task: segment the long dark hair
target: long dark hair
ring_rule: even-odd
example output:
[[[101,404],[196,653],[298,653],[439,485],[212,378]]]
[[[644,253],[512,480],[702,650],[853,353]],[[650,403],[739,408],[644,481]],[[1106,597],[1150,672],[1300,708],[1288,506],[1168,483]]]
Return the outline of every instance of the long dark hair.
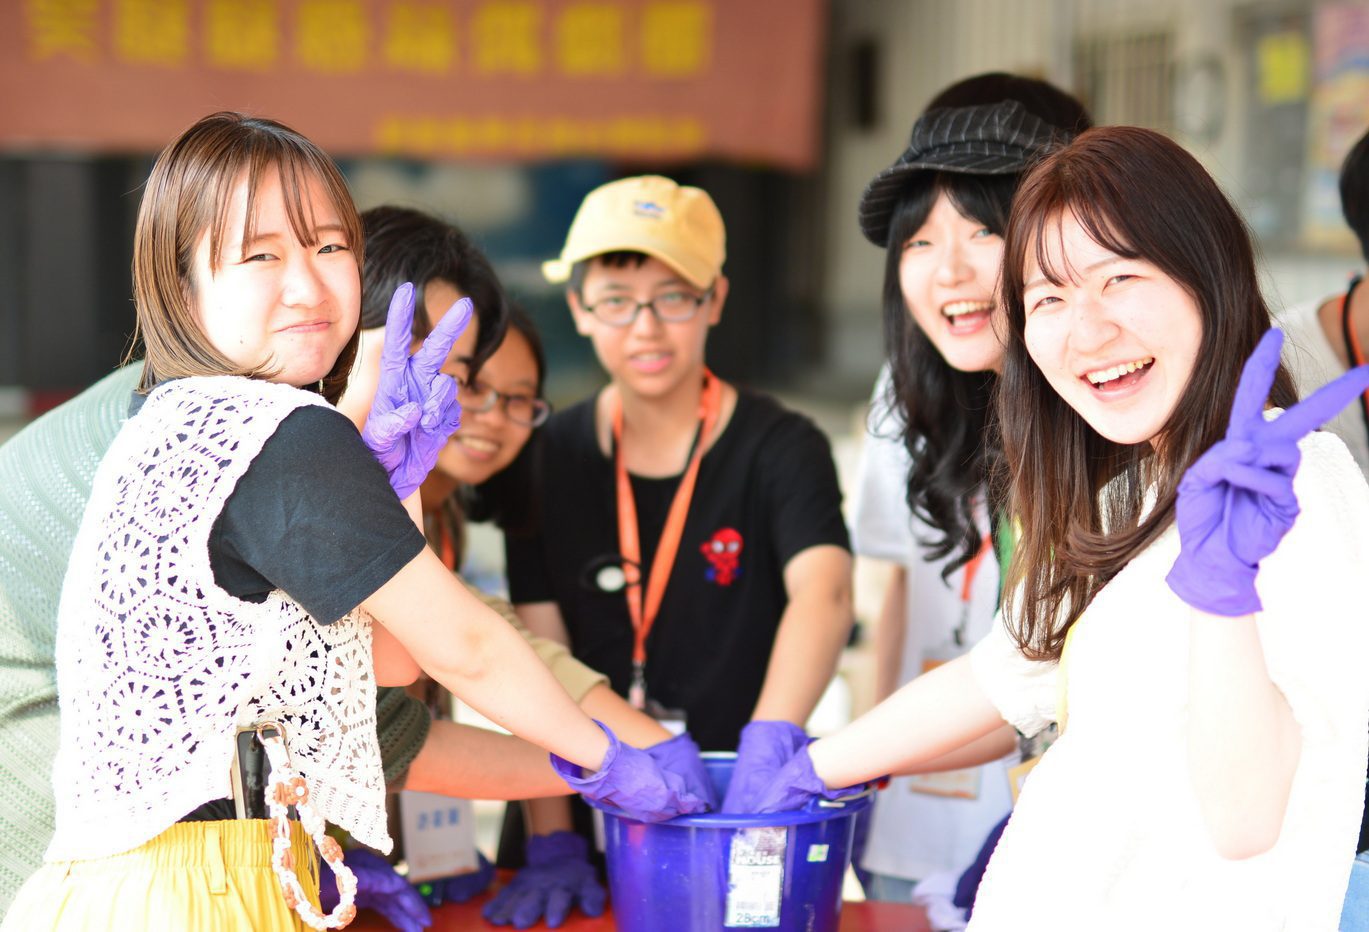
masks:
[[[1004,234],[1019,174],[982,175],[928,170],[911,178],[891,217],[887,243],[883,297],[883,327],[891,374],[886,405],[897,415],[912,465],[907,479],[906,498],[909,509],[934,532],[922,542],[928,562],[950,558],[943,570],[943,578],[973,559],[983,544],[984,531],[975,523],[976,493],[987,487],[991,493],[988,510],[993,517],[1000,509],[989,480],[999,454],[993,424],[993,394],[998,377],[992,372],[962,372],[949,365],[909,313],[898,276],[903,244],[926,220],[939,194],[946,193],[961,214],[976,220],[998,235]],[[1017,101],[1031,114],[1071,135],[1091,125],[1089,114],[1075,98],[1043,81],[997,72],[970,77],[943,90],[927,105],[927,110]]]
[[[1270,324],[1269,310],[1259,290],[1252,239],[1240,216],[1197,160],[1165,136],[1133,126],[1091,129],[1035,166],[1019,187],[1006,238],[1000,296],[1009,324],[997,407],[1004,453],[999,478],[1022,530],[1005,584],[1005,615],[1024,654],[1034,659],[1058,659],[1066,631],[1102,587],[1172,523],[1177,486],[1185,470],[1224,434],[1242,366]],[[1027,353],[1025,342],[1024,273],[1028,257],[1057,285],[1069,279],[1070,270],[1050,264],[1046,243],[1058,241],[1060,219],[1071,211],[1094,242],[1118,255],[1152,263],[1187,291],[1199,308],[1202,332],[1197,365],[1162,430],[1165,442],[1155,451],[1150,444],[1123,445],[1104,439],[1055,393]],[[1289,406],[1296,398],[1288,372],[1280,367],[1269,398],[1276,405]]]
[[[464,490],[464,500],[468,517],[476,522],[491,521],[506,534],[523,535],[533,532],[539,521],[539,500],[537,492],[542,486],[541,478],[543,463],[541,429],[534,429],[527,443],[510,464],[480,485]],[[536,396],[542,397],[546,372],[546,357],[541,337],[530,315],[517,302],[510,302],[509,331],[518,333],[527,341],[536,365]]]

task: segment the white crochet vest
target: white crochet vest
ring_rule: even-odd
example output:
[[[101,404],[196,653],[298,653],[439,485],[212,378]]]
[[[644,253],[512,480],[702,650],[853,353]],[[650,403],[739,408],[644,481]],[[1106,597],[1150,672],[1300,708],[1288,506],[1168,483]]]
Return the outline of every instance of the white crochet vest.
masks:
[[[307,779],[316,810],[366,844],[388,852],[384,782],[377,741],[370,619],[357,611],[332,624],[320,624],[281,590],[259,604],[241,601],[215,585],[208,548],[211,529],[240,478],[287,414],[306,404],[327,404],[319,396],[283,385],[236,377],[182,378],[154,389],[139,413],[124,425],[100,465],[73,549],[60,601],[56,653],[62,734],[55,766],[56,831],[45,857],[50,861],[95,858],[132,849],[153,838],[204,802],[229,796],[234,728],[270,717],[284,722],[292,762]]]

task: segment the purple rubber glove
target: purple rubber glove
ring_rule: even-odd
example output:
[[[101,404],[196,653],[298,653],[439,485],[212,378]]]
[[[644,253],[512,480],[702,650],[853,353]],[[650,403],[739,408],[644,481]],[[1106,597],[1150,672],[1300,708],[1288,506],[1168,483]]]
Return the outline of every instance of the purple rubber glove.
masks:
[[[1369,366],[1361,366],[1325,386],[1272,421],[1262,415],[1279,363],[1283,334],[1273,328],[1266,333],[1246,363],[1234,400],[1226,437],[1212,446],[1187,470],[1178,487],[1176,515],[1182,550],[1166,579],[1171,589],[1189,605],[1214,615],[1243,616],[1261,609],[1255,585],[1259,561],[1273,552],[1300,512],[1292,481],[1301,461],[1297,441],[1335,415],[1369,384]]]
[[[375,398],[362,431],[362,439],[388,473],[392,486],[401,500],[417,489],[434,465],[439,451],[459,426],[461,413],[455,379],[440,372],[455,341],[468,325],[472,311],[471,299],[462,298],[442,317],[419,349],[410,357],[415,287],[406,282],[395,291],[387,315],[379,381]]]
[[[481,853],[477,852],[478,865],[477,870],[435,880],[416,883],[413,885],[428,906],[434,907],[449,903],[463,903],[486,891],[494,878],[495,868]]]
[[[716,790],[701,759],[699,746],[687,732],[645,749],[647,754],[660,765],[661,769],[679,775],[690,793],[706,801],[710,811],[719,808]]]
[[[417,891],[380,856],[364,848],[345,851],[344,862],[355,874],[357,881],[356,907],[375,910],[401,932],[419,932],[433,924],[430,912]],[[320,900],[323,913],[330,913],[339,900],[335,877],[325,861],[320,860]]]
[[[775,776],[784,765],[808,744],[808,737],[802,728],[786,721],[752,721],[743,727],[738,745],[736,762],[721,811],[729,813],[753,813],[758,800],[773,787]]]
[[[751,801],[746,813],[766,813],[787,811],[803,807],[815,798],[830,800],[849,795],[857,791],[858,787],[829,789],[814,771],[807,742],[771,776],[767,784]]]
[[[588,916],[597,917],[604,912],[607,896],[588,857],[588,844],[583,837],[573,832],[558,831],[547,835],[534,835],[528,839],[526,848],[527,864],[482,910],[482,916],[495,926],[512,925],[518,929],[528,929],[544,917],[548,928],[558,928],[564,923],[574,905]]]
[[[552,766],[571,788],[590,800],[617,808],[629,817],[644,822],[660,822],[682,815],[707,811],[707,800],[691,792],[682,776],[665,770],[646,752],[624,744],[601,722],[595,721],[608,737],[610,745],[600,770],[586,775],[580,767],[554,754],[550,755]]]

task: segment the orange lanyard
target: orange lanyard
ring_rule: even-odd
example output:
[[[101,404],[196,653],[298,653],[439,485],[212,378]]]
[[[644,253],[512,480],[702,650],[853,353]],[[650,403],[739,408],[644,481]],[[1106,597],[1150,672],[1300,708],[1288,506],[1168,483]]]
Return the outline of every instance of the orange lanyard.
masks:
[[[619,543],[627,581],[625,593],[629,614],[634,631],[633,677],[628,699],[632,706],[640,710],[646,706],[645,670],[646,640],[657,616],[682,537],[707,438],[717,422],[721,410],[722,384],[710,371],[705,370],[699,416],[700,424],[694,440],[689,462],[671,504],[655,553],[644,594],[642,583],[641,551],[636,505],[622,450],[623,418],[621,397],[614,395],[611,412],[614,445]]]
[[[993,540],[991,534],[987,534],[984,538],[978,551],[964,567],[961,596],[961,610],[959,623],[953,634],[954,643],[957,647],[964,646],[964,634],[968,624],[973,583],[986,552],[993,551]]]

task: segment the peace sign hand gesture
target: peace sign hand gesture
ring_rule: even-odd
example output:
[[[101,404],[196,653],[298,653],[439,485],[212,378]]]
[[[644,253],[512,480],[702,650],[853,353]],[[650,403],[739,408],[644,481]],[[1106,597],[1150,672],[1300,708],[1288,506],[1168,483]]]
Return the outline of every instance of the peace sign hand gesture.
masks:
[[[1283,334],[1279,329],[1268,330],[1246,363],[1234,399],[1227,434],[1188,469],[1180,483],[1176,503],[1176,519],[1182,548],[1166,580],[1172,590],[1191,606],[1214,615],[1245,616],[1262,608],[1254,586],[1260,560],[1272,553],[1300,513],[1292,481],[1300,463],[1299,439],[1324,424],[1369,385],[1369,367],[1360,365],[1270,421],[1264,417],[1265,404],[1279,365]]]
[[[381,362],[381,371],[375,399],[362,431],[362,439],[388,473],[392,487],[402,500],[417,489],[434,465],[439,451],[459,426],[461,410],[457,397],[457,382],[439,371],[453,345],[469,323],[473,305],[469,298],[462,298],[442,317],[417,351],[410,355],[415,297],[413,284],[404,283],[395,291],[388,311]]]

